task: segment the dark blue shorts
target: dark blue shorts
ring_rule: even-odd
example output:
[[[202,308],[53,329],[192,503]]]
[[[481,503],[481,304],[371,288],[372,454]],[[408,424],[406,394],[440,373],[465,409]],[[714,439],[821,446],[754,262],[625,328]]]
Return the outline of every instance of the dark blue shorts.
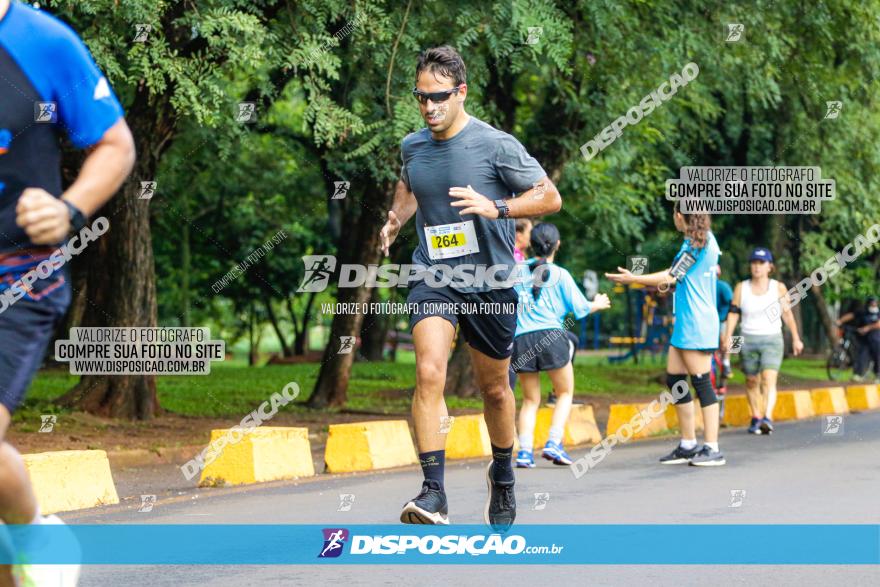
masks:
[[[440,287],[431,287],[423,281],[411,283],[407,302],[414,307],[410,320],[411,330],[422,319],[432,316],[441,316],[452,324],[460,326],[460,332],[471,347],[494,359],[501,360],[509,358],[513,351],[513,342],[516,326],[518,296],[513,288],[497,289],[479,293],[462,293],[448,286]]]
[[[0,403],[11,413],[20,405],[33,377],[40,366],[60,320],[64,317],[71,298],[70,288],[63,278],[54,280],[50,279],[43,282],[36,282],[31,295],[39,299],[21,298],[0,314]]]

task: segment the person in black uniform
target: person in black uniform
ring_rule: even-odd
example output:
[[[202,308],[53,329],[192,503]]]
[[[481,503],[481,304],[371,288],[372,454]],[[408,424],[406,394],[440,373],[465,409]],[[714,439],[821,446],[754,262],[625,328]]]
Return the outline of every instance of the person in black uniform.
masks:
[[[877,296],[867,297],[864,307],[856,308],[840,317],[837,322],[838,326],[851,322],[856,329],[856,338],[858,345],[856,363],[854,369],[854,381],[860,381],[865,378],[870,362],[873,361],[875,380],[880,382],[880,307]]]

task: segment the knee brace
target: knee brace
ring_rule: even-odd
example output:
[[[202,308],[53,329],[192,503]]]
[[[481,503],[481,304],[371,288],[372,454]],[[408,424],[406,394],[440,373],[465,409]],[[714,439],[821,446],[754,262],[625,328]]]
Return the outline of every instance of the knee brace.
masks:
[[[701,375],[691,375],[691,381],[697,396],[700,402],[701,407],[705,408],[718,402],[716,394],[712,386],[710,373],[706,373]]]
[[[676,384],[684,381],[686,386],[687,375],[681,374],[674,374],[666,373],[666,385],[670,390],[674,390]],[[689,388],[686,395],[675,400],[674,404],[685,404],[693,401],[693,397]]]

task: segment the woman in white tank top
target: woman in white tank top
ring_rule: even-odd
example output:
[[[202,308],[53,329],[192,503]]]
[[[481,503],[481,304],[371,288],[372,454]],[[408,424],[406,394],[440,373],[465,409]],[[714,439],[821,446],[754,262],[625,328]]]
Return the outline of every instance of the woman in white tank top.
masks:
[[[772,417],[777,395],[776,383],[784,352],[782,325],[783,320],[792,333],[793,351],[796,356],[802,351],[803,345],[798,334],[796,323],[788,305],[780,302],[786,298],[787,289],[783,283],[769,277],[774,268],[772,255],[768,249],[758,247],[749,256],[751,278],[738,284],[735,289],[725,334],[722,344],[730,348],[732,336],[741,315],[741,331],[743,338],[741,349],[742,363],[746,375],[747,395],[752,415],[749,433],[760,435],[773,433]]]

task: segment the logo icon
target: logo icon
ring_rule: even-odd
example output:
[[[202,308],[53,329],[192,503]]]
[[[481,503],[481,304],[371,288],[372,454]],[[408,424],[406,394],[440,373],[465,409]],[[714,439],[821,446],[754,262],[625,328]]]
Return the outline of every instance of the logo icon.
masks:
[[[645,274],[648,270],[648,258],[643,256],[629,256],[627,259],[628,270],[634,275],[639,276]]]
[[[534,493],[534,501],[533,510],[544,510],[549,502],[550,496],[550,492],[542,492],[538,493]]]
[[[101,77],[97,83],[94,89],[93,96],[93,100],[97,101],[102,99],[111,97],[111,93],[109,85],[105,77]]]
[[[334,192],[331,198],[333,200],[344,199],[350,186],[350,182],[346,181],[334,181]]]
[[[143,43],[148,40],[149,34],[152,30],[152,26],[149,24],[134,24],[135,32],[135,36],[133,40],[134,42]]]
[[[735,489],[730,491],[730,501],[728,507],[733,508],[738,508],[742,506],[746,495],[746,491],[741,489]]]
[[[49,433],[53,432],[55,424],[57,423],[57,415],[41,415],[41,424],[39,429],[39,433]]]
[[[838,118],[842,108],[842,101],[826,101],[826,113],[823,119],[834,119]]]
[[[547,189],[546,183],[542,181],[533,183],[534,194],[532,195],[532,199],[537,200],[543,199]]]
[[[355,499],[355,494],[339,494],[340,503],[337,511],[344,511],[346,512],[351,510]]]
[[[744,31],[744,25],[737,23],[732,23],[728,24],[727,23],[728,31],[726,42],[735,42],[739,41]]]
[[[350,354],[354,349],[356,338],[355,336],[340,336],[340,347],[337,354]]]
[[[317,558],[335,558],[340,556],[343,551],[343,547],[349,536],[349,530],[340,528],[322,529],[324,537],[323,547]]]
[[[525,42],[526,45],[534,45],[538,44],[539,40],[543,33],[543,27],[528,27],[528,36]]]
[[[152,511],[157,499],[157,495],[147,495],[141,494],[141,504],[138,510],[139,513],[148,513]]]
[[[150,200],[153,196],[157,186],[157,181],[141,181],[141,186],[139,196],[138,194],[138,199],[143,199]]]
[[[729,351],[732,354],[736,354],[740,353],[743,345],[744,337],[742,336],[732,336]]]
[[[57,103],[53,102],[35,102],[34,108],[35,122],[40,123],[53,123],[57,122]]]
[[[243,102],[238,104],[238,110],[236,118],[236,121],[240,123],[255,123],[257,119],[256,114],[256,104],[252,102]]]
[[[440,426],[439,433],[449,433],[451,430],[454,423],[455,418],[452,416],[442,416],[440,419]]]
[[[303,257],[303,262],[306,269],[306,273],[301,284],[297,290],[298,293],[307,292],[323,292],[328,286],[330,277],[335,269],[336,265],[336,257],[331,255],[307,255]]]
[[[822,421],[823,425],[822,430],[822,435],[839,435],[843,433],[844,425],[843,416],[837,415],[826,415]]]

